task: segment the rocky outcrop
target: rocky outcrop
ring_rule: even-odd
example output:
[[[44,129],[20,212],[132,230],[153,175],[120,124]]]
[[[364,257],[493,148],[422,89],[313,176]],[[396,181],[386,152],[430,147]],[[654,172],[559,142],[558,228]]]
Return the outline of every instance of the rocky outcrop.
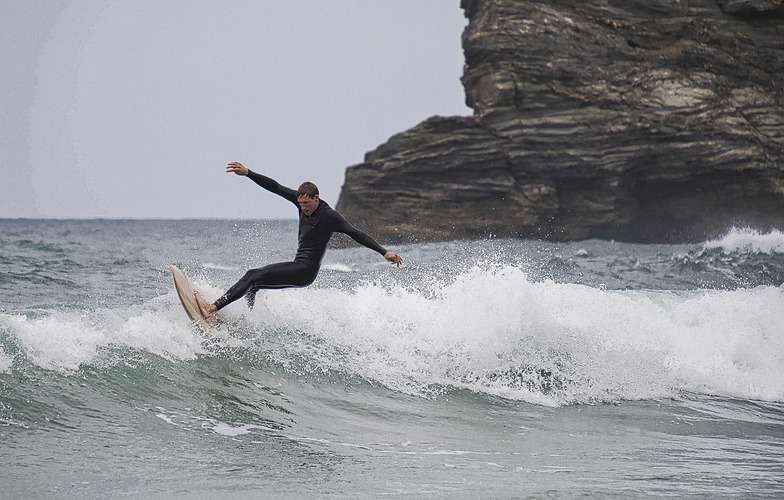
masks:
[[[363,164],[349,167],[337,209],[384,240],[397,242],[488,237],[531,237],[555,240],[598,238],[645,242],[693,241],[711,236],[732,226],[784,227],[784,0],[464,0],[461,5],[470,21],[462,37],[466,62],[463,79],[467,103],[475,110],[472,117],[434,117],[396,136],[367,155]]]

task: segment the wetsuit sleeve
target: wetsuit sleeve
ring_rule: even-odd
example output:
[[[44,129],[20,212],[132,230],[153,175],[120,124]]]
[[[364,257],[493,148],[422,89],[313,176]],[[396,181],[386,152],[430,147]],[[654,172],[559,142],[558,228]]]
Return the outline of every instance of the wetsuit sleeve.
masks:
[[[280,185],[278,182],[268,177],[249,170],[247,177],[257,184],[265,189],[286,199],[297,205],[297,199],[296,190]]]
[[[330,217],[333,231],[344,233],[353,239],[358,243],[368,248],[376,251],[382,255],[386,254],[387,250],[383,247],[371,237],[349,223],[337,212],[333,210]]]

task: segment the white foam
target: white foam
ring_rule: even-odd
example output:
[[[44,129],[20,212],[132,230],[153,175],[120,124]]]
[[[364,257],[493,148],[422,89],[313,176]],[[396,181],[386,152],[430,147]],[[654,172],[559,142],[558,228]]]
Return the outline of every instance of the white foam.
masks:
[[[492,270],[474,269],[447,286],[436,286],[428,293],[366,285],[355,292],[319,289],[288,290],[265,295],[266,320],[274,323],[270,326],[305,331],[322,341],[279,346],[281,356],[306,356],[324,368],[354,374],[403,392],[428,396],[440,387],[457,387],[542,404],[557,404],[662,397],[681,390],[784,402],[784,317],[781,288],[769,287],[736,291],[702,291],[683,293],[602,290],[581,285],[532,281],[519,269],[507,267]]]
[[[107,343],[102,332],[93,328],[86,323],[83,317],[59,313],[52,316],[35,319],[29,319],[23,316],[4,316],[3,321],[10,325],[27,356],[35,364],[46,369],[57,370],[76,370],[82,363],[95,357],[99,346]]]
[[[271,428],[252,424],[247,424],[233,425],[218,421],[214,425],[212,429],[215,433],[223,436],[232,437],[248,434],[256,430],[263,430],[268,431],[272,430]]]
[[[705,247],[709,249],[722,249],[727,252],[754,253],[762,253],[767,254],[780,253],[784,253],[784,233],[778,230],[773,230],[767,233],[761,233],[756,230],[745,228],[733,228],[721,238],[717,240],[712,240],[705,243]]]
[[[210,262],[205,262],[203,265],[204,268],[209,269],[227,271],[239,271],[240,267],[223,265]]]
[[[116,310],[104,309],[89,313],[81,312],[53,312],[44,317],[30,318],[20,315],[0,314],[0,321],[17,341],[27,359],[34,364],[45,369],[66,372],[78,370],[81,365],[101,359],[101,352],[111,347],[121,346],[144,350],[169,359],[193,359],[198,354],[204,352],[201,336],[191,328],[176,302],[174,292],[162,298],[162,304],[154,301],[147,305]],[[157,309],[159,305],[165,305],[165,309]]]
[[[345,264],[335,263],[327,263],[322,266],[322,269],[330,270],[339,272],[350,273],[354,270],[349,266]]]
[[[159,413],[155,415],[156,417],[171,425],[177,426],[177,425],[172,419],[172,418],[162,413]]]
[[[13,362],[13,358],[5,353],[1,346],[0,349],[0,373],[10,374]]]

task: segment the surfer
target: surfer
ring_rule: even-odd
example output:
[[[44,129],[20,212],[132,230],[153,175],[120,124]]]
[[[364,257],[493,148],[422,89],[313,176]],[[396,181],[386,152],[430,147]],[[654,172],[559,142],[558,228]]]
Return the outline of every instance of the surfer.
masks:
[[[281,185],[273,179],[254,172],[236,161],[227,165],[226,172],[248,177],[261,187],[290,201],[298,207],[299,214],[298,247],[294,261],[271,264],[264,267],[249,270],[241,279],[212,304],[208,303],[196,292],[196,298],[201,314],[206,319],[210,318],[218,311],[243,296],[247,299],[249,307],[253,308],[256,292],[265,289],[276,289],[308,286],[314,281],[319,271],[321,262],[332,234],[336,232],[344,233],[362,245],[378,252],[389,262],[399,267],[403,262],[401,257],[395,253],[388,251],[372,238],[349,223],[340,214],[319,198],[318,188],[312,182],[305,182],[296,190]]]

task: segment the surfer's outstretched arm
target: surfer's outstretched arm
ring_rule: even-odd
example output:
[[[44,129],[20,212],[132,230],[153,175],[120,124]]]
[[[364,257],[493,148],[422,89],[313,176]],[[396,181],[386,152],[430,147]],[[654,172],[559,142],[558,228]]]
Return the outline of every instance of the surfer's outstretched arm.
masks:
[[[266,176],[252,171],[238,162],[232,162],[227,165],[226,170],[227,173],[234,173],[241,176],[246,176],[260,186],[267,190],[284,198],[296,204],[297,200],[297,194],[296,190],[283,186],[276,181]]]
[[[332,211],[331,214],[332,220],[331,222],[334,226],[335,231],[344,233],[353,239],[358,243],[381,254],[388,261],[398,266],[402,264],[403,260],[398,254],[388,251],[371,237],[351,224],[346,221],[338,212]]]

